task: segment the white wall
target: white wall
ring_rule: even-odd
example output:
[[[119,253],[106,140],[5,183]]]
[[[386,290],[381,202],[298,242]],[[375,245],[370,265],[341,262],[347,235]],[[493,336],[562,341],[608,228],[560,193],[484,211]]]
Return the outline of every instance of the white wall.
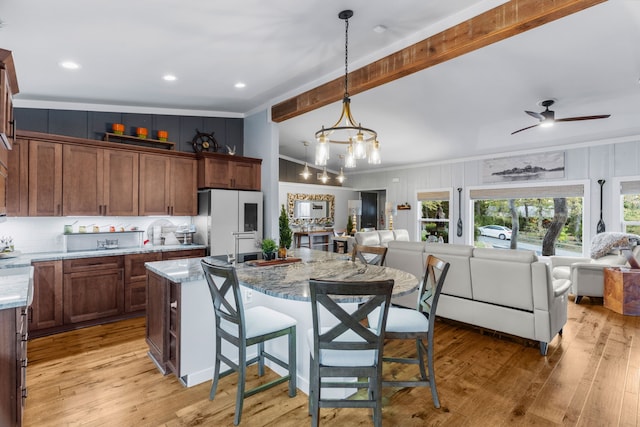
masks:
[[[463,187],[462,217],[466,222],[470,217],[468,198],[468,187],[482,187],[482,171],[483,159],[479,159],[383,170],[372,172],[355,173],[349,176],[350,184],[356,190],[387,189],[387,201],[395,203],[409,202],[412,206],[411,210],[398,212],[394,220],[394,228],[407,228],[411,235],[412,240],[417,240],[418,209],[416,195],[418,191],[449,188],[454,197],[451,206],[452,227],[458,218],[458,204],[456,188]],[[589,203],[589,210],[585,215],[588,229],[585,238],[589,239],[595,232],[596,224],[599,218],[599,190],[598,179],[605,179],[603,202],[604,220],[607,225],[607,231],[620,231],[620,220],[618,216],[619,190],[613,187],[614,177],[633,176],[640,176],[640,135],[612,140],[589,142],[577,147],[555,148],[551,151],[565,151],[565,177],[552,182],[579,181],[587,180],[585,203]],[[458,237],[451,233],[452,243],[468,243],[468,234]],[[497,157],[519,156],[527,153],[502,153]],[[531,184],[539,184],[545,181],[530,181]]]

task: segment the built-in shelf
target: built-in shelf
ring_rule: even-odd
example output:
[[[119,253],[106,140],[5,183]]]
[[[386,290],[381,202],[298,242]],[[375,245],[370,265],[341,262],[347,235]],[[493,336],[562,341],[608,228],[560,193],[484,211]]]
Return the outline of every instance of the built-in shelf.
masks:
[[[154,139],[146,138],[141,138],[133,136],[127,135],[121,135],[107,132],[102,139],[107,142],[111,140],[109,139],[124,141],[131,141],[139,143],[144,143],[152,145],[158,145],[163,146],[170,150],[175,149],[175,142],[163,141]]]
[[[119,234],[136,233],[142,233],[145,231],[143,230],[125,230],[127,231],[99,232],[79,232],[69,233],[65,233],[63,234],[68,236],[87,235],[91,235],[89,234],[98,235],[115,235]]]

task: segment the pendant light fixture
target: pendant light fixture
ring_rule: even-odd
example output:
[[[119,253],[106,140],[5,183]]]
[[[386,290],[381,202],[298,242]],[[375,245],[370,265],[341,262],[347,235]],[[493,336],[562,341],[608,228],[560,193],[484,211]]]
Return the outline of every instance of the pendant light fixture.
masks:
[[[344,168],[350,168],[356,167],[356,160],[367,158],[370,164],[381,164],[380,145],[377,139],[377,134],[374,130],[364,127],[352,117],[350,105],[350,99],[348,91],[348,34],[349,20],[353,15],[353,10],[345,10],[339,13],[338,17],[345,21],[345,62],[344,93],[340,118],[333,126],[322,128],[314,134],[317,140],[316,149],[315,165],[326,166],[330,153],[330,143],[347,145],[347,155]]]
[[[343,171],[343,167],[341,165],[339,175],[336,176],[337,181],[341,184],[346,180],[346,176],[345,176]],[[341,154],[339,157],[340,157],[341,163],[344,158],[344,155]]]
[[[321,174],[320,179],[324,185],[325,184],[326,184],[330,178],[328,175],[326,168],[325,166],[323,169],[322,176]]]
[[[307,159],[307,148],[309,144],[306,140],[302,142],[304,144],[305,148],[305,165],[303,170],[300,174],[303,178],[303,179],[307,180],[311,175],[311,173],[308,166]]]

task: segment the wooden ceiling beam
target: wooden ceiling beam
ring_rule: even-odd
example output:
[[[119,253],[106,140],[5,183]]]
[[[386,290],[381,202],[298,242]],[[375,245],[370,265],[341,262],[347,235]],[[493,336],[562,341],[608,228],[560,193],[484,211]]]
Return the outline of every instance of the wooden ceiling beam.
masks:
[[[370,64],[349,73],[349,94],[354,95],[457,57],[585,9],[608,0],[512,0],[506,3],[387,56]],[[271,114],[273,122],[281,122],[324,106],[342,99],[344,94],[344,77],[340,77],[272,106]]]

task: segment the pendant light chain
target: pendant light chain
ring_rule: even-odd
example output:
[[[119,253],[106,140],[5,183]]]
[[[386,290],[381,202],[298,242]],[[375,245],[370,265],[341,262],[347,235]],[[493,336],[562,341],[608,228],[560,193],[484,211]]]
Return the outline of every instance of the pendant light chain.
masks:
[[[345,94],[345,98],[349,98],[348,87],[348,36],[349,22],[348,18],[346,19],[345,20]]]

